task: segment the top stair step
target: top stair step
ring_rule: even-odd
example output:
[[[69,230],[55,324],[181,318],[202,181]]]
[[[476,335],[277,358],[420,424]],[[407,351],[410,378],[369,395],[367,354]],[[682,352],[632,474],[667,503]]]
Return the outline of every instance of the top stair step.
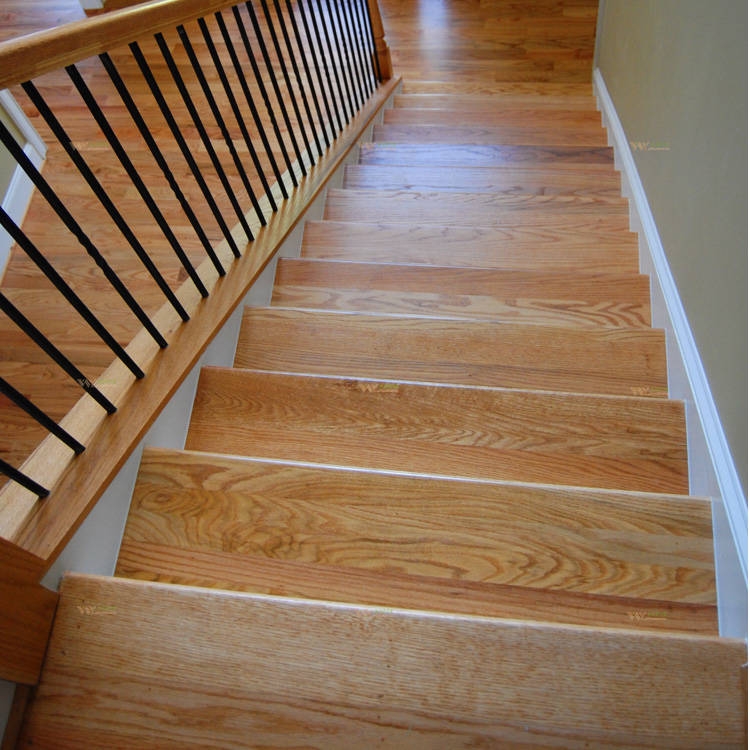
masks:
[[[426,748],[511,747],[525,745],[675,748],[744,747],[747,741],[743,666],[747,659],[745,642],[698,636],[636,633],[297,600],[70,574],[63,581],[58,612],[42,679],[22,733],[18,748],[164,748],[247,747],[321,747],[337,750],[359,747]]]

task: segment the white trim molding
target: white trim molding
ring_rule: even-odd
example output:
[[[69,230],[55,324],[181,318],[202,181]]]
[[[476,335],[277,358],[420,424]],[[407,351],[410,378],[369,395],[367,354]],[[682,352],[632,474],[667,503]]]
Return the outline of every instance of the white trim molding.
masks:
[[[747,636],[748,530],[748,510],[742,486],[735,466],[692,332],[627,138],[601,72],[597,67],[594,71],[594,90],[615,156],[615,164],[622,174],[623,193],[630,201],[631,227],[639,236],[641,271],[650,275],[654,325],[664,328],[666,333],[670,396],[686,401],[691,494],[713,497],[720,504],[726,523],[714,524],[721,635]],[[733,582],[731,592],[722,588],[722,577]],[[738,581],[745,591],[737,591]],[[736,570],[727,570],[728,564]]]
[[[0,106],[20,132],[25,141],[24,152],[37,169],[41,169],[46,157],[47,147],[12,95],[6,90],[1,90],[0,95]],[[17,165],[2,201],[2,207],[19,227],[23,221],[34,191],[33,183],[20,166]],[[13,240],[4,229],[0,229],[0,276],[1,278],[10,256]]]

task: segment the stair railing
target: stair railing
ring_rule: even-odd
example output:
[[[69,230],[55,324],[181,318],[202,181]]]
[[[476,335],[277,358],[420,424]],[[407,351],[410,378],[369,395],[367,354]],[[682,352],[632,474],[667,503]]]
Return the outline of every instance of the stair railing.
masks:
[[[59,424],[3,377],[0,392],[47,429],[49,434],[20,468],[0,460],[0,471],[10,479],[0,492],[0,568],[27,571],[0,579],[0,604],[4,610],[23,601],[14,623],[0,615],[0,677],[30,684],[36,680],[51,615],[50,598],[38,591],[39,576],[50,566],[197,359],[395,87],[377,0],[157,0],[0,44],[0,89],[10,88],[55,150],[42,172],[33,164],[8,127],[0,121],[0,141],[34,186],[49,222],[36,237],[0,207],[0,225],[52,293],[64,297],[73,313],[111,353],[113,362],[99,377],[89,377],[18,301],[0,291],[0,310],[84,392]],[[87,295],[55,265],[54,249],[44,243],[69,236],[106,293]],[[130,187],[124,195],[112,193],[107,179],[111,169],[125,176]],[[148,302],[127,281],[133,275],[148,278]],[[36,616],[35,636],[19,650],[19,635]],[[124,333],[108,322],[110,308],[117,308]],[[71,171],[81,192],[66,193]]]

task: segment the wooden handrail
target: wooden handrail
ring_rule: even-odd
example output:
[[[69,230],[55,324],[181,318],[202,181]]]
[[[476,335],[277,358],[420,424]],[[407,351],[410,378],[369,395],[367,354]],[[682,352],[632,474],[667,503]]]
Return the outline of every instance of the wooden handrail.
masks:
[[[238,0],[152,0],[138,5],[70,23],[63,26],[26,35],[0,44],[0,91],[44,74],[49,73],[80,61],[160,32],[174,29],[177,25],[185,23],[237,4]]]

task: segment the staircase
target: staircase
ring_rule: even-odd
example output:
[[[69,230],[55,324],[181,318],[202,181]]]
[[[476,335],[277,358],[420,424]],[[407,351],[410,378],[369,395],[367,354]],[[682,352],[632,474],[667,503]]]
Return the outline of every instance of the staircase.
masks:
[[[710,501],[689,496],[684,406],[668,398],[664,334],[650,327],[648,279],[638,274],[637,244],[588,84],[500,84],[480,95],[456,93],[454,86],[408,84],[339,188],[329,190],[323,220],[306,224],[301,258],[279,260],[271,306],[246,309],[234,367],[203,370],[184,452],[149,448],[144,455],[114,578],[67,576],[43,676],[23,729],[19,747],[317,747],[322,748],[605,747],[746,747],[746,644],[718,637]]]

